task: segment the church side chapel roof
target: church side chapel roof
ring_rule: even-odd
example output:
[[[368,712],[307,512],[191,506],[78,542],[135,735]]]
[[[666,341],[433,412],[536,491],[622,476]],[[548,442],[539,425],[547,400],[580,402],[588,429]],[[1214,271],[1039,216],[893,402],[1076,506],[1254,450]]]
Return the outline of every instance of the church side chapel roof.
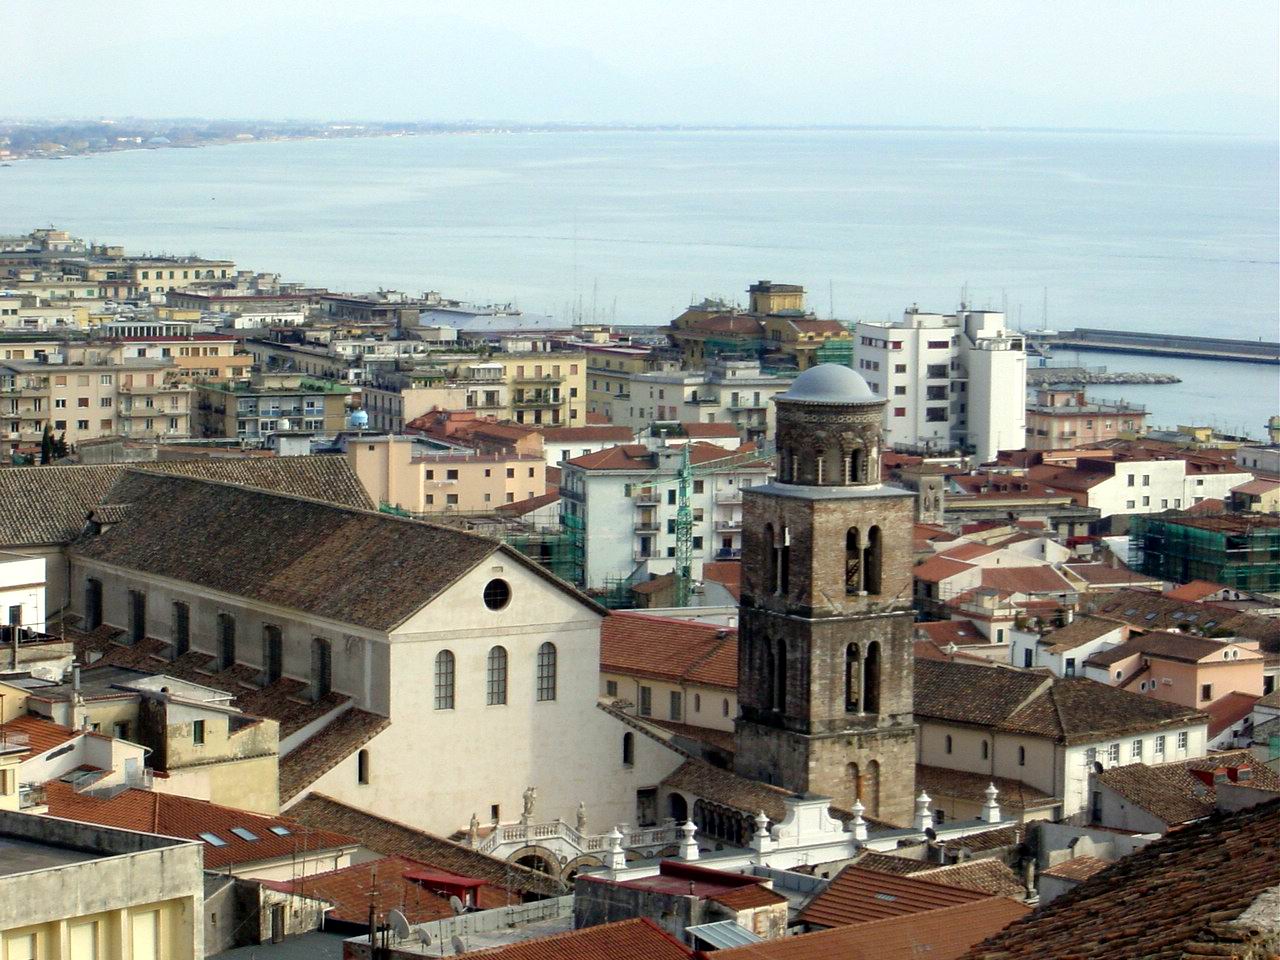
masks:
[[[365,509],[373,506],[345,457],[320,455],[282,458],[229,458],[148,462],[144,464],[78,465],[55,465],[0,469],[0,543],[10,546],[69,543],[81,533],[87,513],[102,502],[113,485],[132,468],[184,476],[203,477]]]
[[[1123,797],[1132,805],[1143,809],[1169,825],[1176,825],[1208,816],[1214,812],[1216,805],[1216,783],[1209,783],[1194,774],[1193,770],[1211,774],[1225,768],[1248,767],[1248,778],[1240,783],[1261,790],[1280,791],[1280,775],[1255,759],[1248,749],[1215,754],[1205,757],[1156,765],[1134,764],[1110,768],[1097,775],[1099,781]]]
[[[390,725],[390,719],[354,707],[346,711],[279,760],[279,801],[286,803],[327,772],[352,755]]]
[[[1050,738],[1067,745],[1136,732],[1207,722],[1207,716],[1190,708],[1142,696],[1084,677],[1055,678],[1007,667],[921,659],[916,661],[914,714],[922,718],[991,727],[999,730]]]
[[[704,684],[736,690],[738,683],[737,630],[712,624],[632,613],[614,613],[603,621],[601,627],[601,670],[690,683]]]
[[[82,537],[72,548],[77,556],[156,575],[179,575],[186,583],[380,631],[392,630],[495,551],[559,584],[541,568],[493,540],[452,528],[281,494],[203,480],[130,471],[124,474],[106,495],[112,504],[130,504],[122,520],[95,535]]]

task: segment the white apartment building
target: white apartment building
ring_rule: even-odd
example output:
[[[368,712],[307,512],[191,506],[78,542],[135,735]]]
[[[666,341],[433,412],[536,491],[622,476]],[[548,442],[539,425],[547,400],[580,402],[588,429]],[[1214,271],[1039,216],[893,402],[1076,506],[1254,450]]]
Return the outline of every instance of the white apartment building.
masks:
[[[1251,474],[1227,467],[1217,472],[1198,470],[1194,463],[1182,458],[1109,460],[1104,458],[1092,459],[1082,455],[1074,468],[1061,468],[1046,464],[1033,467],[1027,472],[1029,477],[1053,490],[1071,493],[1080,505],[1098,508],[1102,519],[1119,514],[1148,514],[1189,508],[1207,499],[1228,499],[1231,489],[1251,479]]]
[[[772,435],[774,416],[771,399],[788,388],[790,380],[762,372],[757,361],[721,360],[709,362],[704,370],[676,370],[630,374],[629,400],[624,404],[615,398],[612,406],[614,422],[640,431],[655,423],[734,423],[746,438],[758,441]]]
[[[565,523],[582,529],[584,583],[589,587],[602,587],[611,579],[627,578],[637,583],[675,570],[676,518],[679,505],[678,476],[682,454],[680,445],[651,451],[642,445],[617,446],[564,462],[560,490]],[[700,579],[703,562],[740,557],[742,542],[742,489],[766,482],[773,469],[769,462],[706,443],[692,443],[689,448],[693,472],[688,495],[693,517],[693,579]]]
[[[855,364],[874,392],[889,401],[886,409],[885,442],[895,447],[933,451],[962,447],[971,448],[981,463],[994,459],[998,451],[1025,448],[1026,356],[1023,336],[1008,329],[1002,312],[969,309],[963,305],[955,315],[920,312],[913,304],[898,324],[858,322],[856,329]]]

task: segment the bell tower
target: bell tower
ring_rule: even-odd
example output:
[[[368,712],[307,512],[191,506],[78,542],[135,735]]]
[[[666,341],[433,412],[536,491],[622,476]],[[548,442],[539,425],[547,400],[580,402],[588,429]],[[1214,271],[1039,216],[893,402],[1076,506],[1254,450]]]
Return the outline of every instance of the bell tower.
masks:
[[[911,541],[916,496],[879,480],[884,401],[875,396],[861,376],[846,366],[822,363],[799,375],[786,392],[777,396],[777,480],[743,491],[744,536],[739,627],[739,717],[736,727],[736,772],[797,791],[822,794],[846,809],[859,798],[873,818],[909,826],[914,808],[915,727],[913,717],[913,678]]]

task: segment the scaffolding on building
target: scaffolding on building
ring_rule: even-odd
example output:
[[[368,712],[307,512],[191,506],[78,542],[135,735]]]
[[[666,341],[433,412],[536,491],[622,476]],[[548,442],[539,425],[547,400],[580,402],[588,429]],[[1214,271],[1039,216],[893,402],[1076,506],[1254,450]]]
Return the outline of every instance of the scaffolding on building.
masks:
[[[1240,590],[1265,593],[1280,591],[1280,519],[1266,515],[1232,514],[1220,516],[1196,517],[1155,515],[1134,517],[1131,522],[1130,539],[1132,558],[1144,574],[1177,583],[1203,580]]]

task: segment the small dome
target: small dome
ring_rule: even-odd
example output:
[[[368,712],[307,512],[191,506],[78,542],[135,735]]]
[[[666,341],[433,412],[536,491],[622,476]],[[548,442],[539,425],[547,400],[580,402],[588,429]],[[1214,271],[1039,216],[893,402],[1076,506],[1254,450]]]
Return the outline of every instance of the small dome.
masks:
[[[777,396],[778,400],[831,404],[853,404],[882,402],[882,398],[876,396],[862,376],[848,366],[834,363],[825,363],[813,367],[800,374],[785,392]]]

